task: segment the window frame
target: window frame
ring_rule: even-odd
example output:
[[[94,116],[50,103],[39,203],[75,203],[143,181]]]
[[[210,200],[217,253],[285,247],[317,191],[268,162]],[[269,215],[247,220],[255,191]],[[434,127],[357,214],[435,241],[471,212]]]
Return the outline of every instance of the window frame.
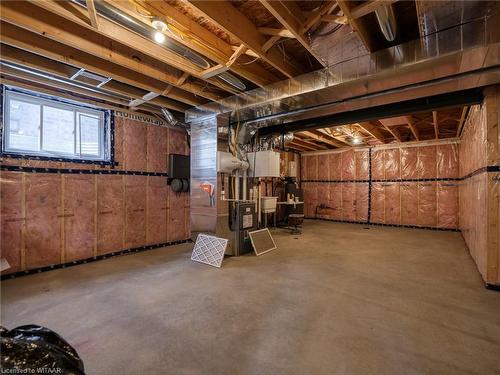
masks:
[[[54,96],[41,94],[30,90],[19,89],[16,87],[1,86],[2,99],[0,102],[2,106],[1,111],[2,127],[1,138],[1,156],[7,157],[43,160],[63,161],[81,163],[109,165],[117,165],[114,161],[114,147],[113,143],[114,133],[114,117],[112,111],[88,105]],[[9,146],[10,123],[9,119],[10,111],[10,100],[17,100],[40,105],[39,150],[37,151],[19,149]],[[53,151],[43,150],[43,107],[45,106],[72,111],[74,120],[74,153],[68,153]],[[98,145],[99,155],[85,154],[81,152],[81,135],[80,137],[81,122],[80,117],[83,115],[93,117],[97,116],[99,120],[99,141]],[[80,148],[79,153],[75,153],[78,147]],[[76,140],[78,135],[80,140]]]

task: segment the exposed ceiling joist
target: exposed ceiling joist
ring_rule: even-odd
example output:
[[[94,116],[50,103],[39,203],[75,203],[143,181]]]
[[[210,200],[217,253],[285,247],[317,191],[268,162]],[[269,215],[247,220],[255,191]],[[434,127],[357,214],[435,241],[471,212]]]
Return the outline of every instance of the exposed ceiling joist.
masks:
[[[303,131],[298,134],[303,134],[316,140],[335,147],[341,147],[346,146],[339,142],[324,134],[316,130],[312,130],[310,131]]]
[[[353,17],[350,9],[351,7],[351,2],[344,0],[338,0],[338,4],[347,20],[347,21],[351,26],[358,34],[361,40],[368,50],[372,52],[373,48],[370,43],[369,31],[357,18]]]
[[[303,25],[297,20],[297,16],[300,16],[300,10],[291,12],[287,7],[291,5],[292,2],[271,1],[267,0],[260,0],[263,6],[270,11],[273,15],[286,29],[290,31],[293,35],[309,52],[322,66],[326,67],[327,64],[313,49],[309,42],[303,34],[304,30]]]
[[[87,10],[88,8],[89,19],[92,26],[93,27],[97,29],[99,28],[99,24],[97,14],[95,7],[94,0],[86,0]]]
[[[202,26],[165,1],[142,1],[141,3],[144,12],[148,12],[163,19],[182,33],[182,37],[175,38],[176,41],[210,59],[219,64],[223,64],[228,61],[233,53],[233,47],[225,41]],[[240,65],[231,65],[230,70],[251,82],[261,87],[274,82],[280,79],[258,64]],[[132,17],[140,17],[136,9],[130,1],[104,0]],[[250,54],[248,50],[244,53]]]
[[[291,143],[295,145],[297,145],[309,151],[317,151],[319,148],[319,146],[314,144],[312,145],[306,141],[302,140],[304,139],[294,138],[294,140],[289,143]]]
[[[293,141],[292,141],[288,143],[287,142],[287,146],[293,149],[303,152],[311,151],[312,150],[305,147],[299,145]]]
[[[352,146],[347,142],[346,142],[341,138],[334,135],[332,133],[330,129],[318,129],[318,131],[335,140],[339,142],[344,146]],[[341,147],[340,145],[339,147]]]
[[[325,15],[321,17],[321,21],[323,22],[327,22],[341,24],[346,24],[347,22],[347,18],[345,15],[341,15],[329,14],[330,15]]]
[[[53,0],[47,0],[42,3],[34,0],[23,2],[15,2],[4,1],[0,2],[2,19],[19,26],[58,41],[70,39],[69,45],[84,50],[89,53],[95,53],[101,48],[108,46],[113,46],[113,40],[172,67],[199,77],[202,69],[186,59],[166,48],[159,48],[158,44],[127,29],[103,17],[98,15],[99,29],[95,29],[87,23],[86,9],[71,2],[60,2]],[[209,82],[219,88],[232,93],[238,92],[228,85],[212,78]],[[99,45],[95,43],[99,40]]]
[[[314,142],[309,139],[307,139],[307,136],[303,136],[299,134],[295,134],[295,136],[294,140],[300,144],[305,144],[310,146],[317,150],[325,150],[329,148],[323,145],[324,144],[319,144]]]
[[[439,137],[439,130],[438,115],[437,111],[433,111],[432,113],[433,117],[433,123],[435,135],[435,139],[438,139]]]
[[[338,6],[337,1],[325,1],[324,3],[310,14],[302,25],[301,33],[306,33],[307,31],[321,20],[323,16],[328,15]]]
[[[258,30],[261,33],[265,35],[278,36],[286,38],[294,38],[294,36],[290,31],[285,28],[278,29],[265,27],[259,27]]]
[[[382,121],[381,123],[385,130],[387,130],[394,138],[396,140],[401,143],[402,141],[401,135],[399,134],[398,130],[392,127],[386,126]]]
[[[361,122],[357,124],[369,134],[375,138],[382,143],[387,143],[385,139],[385,138],[380,130],[380,128],[376,126],[369,122]]]
[[[36,70],[65,79],[70,79],[75,73],[80,71],[78,68],[72,67],[41,56],[6,45],[0,44],[0,52],[3,61],[12,63]],[[142,98],[146,93],[145,91],[116,81],[108,81],[102,86],[102,89],[130,98],[137,99]],[[164,97],[158,97],[150,101],[151,104],[182,112],[189,108],[189,106]]]
[[[59,34],[58,40],[49,39],[35,33],[25,31],[19,27],[2,21],[1,24],[2,42],[62,62],[78,66],[90,71],[98,73],[147,90],[161,92],[169,85],[175,85],[179,77],[153,66],[146,65],[129,56],[122,55],[119,50],[100,46],[91,50],[91,54],[83,50],[85,42],[80,43],[79,49],[71,46],[77,41],[64,34]],[[171,91],[170,96],[174,99],[193,105],[199,105],[205,102],[192,94],[216,101],[220,96],[205,89],[203,85],[196,83],[184,83],[179,88]],[[6,13],[2,12],[2,17]],[[91,41],[86,41],[91,44]]]
[[[414,121],[411,115],[407,115],[409,116],[406,116],[407,123],[413,135],[418,142],[420,140],[419,133],[417,127],[414,123]]]
[[[302,73],[302,69],[288,59],[284,59],[278,50],[270,49],[266,52],[262,52],[262,47],[266,41],[265,37],[259,32],[257,27],[242,13],[233,6],[227,1],[214,1],[190,0],[189,3],[218,25],[234,38],[237,39],[248,48],[253,50],[261,58],[283,74],[290,78],[298,75]]]
[[[461,133],[462,129],[466,119],[468,110],[468,106],[464,106],[462,110],[461,116],[459,122],[457,129],[456,137],[459,137]]]
[[[375,11],[379,6],[384,5],[391,5],[391,4],[396,2],[398,0],[369,0],[371,1],[366,1],[360,5],[356,6],[350,10],[351,17],[355,20]]]

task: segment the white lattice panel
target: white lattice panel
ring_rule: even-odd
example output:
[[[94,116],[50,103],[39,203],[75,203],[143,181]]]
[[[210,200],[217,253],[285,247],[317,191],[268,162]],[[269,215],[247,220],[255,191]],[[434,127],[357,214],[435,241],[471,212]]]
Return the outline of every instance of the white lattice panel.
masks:
[[[227,245],[228,241],[227,239],[217,237],[204,234],[199,234],[196,241],[191,257],[191,260],[210,265],[216,267],[221,267],[222,262]]]

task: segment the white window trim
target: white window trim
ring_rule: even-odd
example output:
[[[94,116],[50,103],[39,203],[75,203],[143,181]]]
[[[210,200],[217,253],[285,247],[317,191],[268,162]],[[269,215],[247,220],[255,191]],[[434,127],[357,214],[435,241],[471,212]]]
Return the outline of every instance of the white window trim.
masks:
[[[57,98],[52,99],[48,98],[40,97],[34,94],[7,89],[3,91],[3,125],[4,123],[2,153],[27,156],[70,159],[74,160],[95,161],[99,162],[104,161],[109,161],[109,152],[106,152],[107,148],[105,133],[107,132],[105,111],[98,109],[89,108],[81,105],[69,103]],[[10,129],[10,123],[9,119],[10,111],[10,99],[19,100],[40,105],[40,150],[38,151],[19,149],[13,148],[9,146]],[[74,153],[54,152],[45,150],[41,150],[43,143],[43,105],[61,109],[72,111],[74,115],[75,133]],[[86,115],[97,116],[99,119],[99,142],[98,146],[99,154],[98,156],[80,153],[76,153],[77,144],[79,144],[76,139],[77,133],[79,134],[81,125],[77,116]]]

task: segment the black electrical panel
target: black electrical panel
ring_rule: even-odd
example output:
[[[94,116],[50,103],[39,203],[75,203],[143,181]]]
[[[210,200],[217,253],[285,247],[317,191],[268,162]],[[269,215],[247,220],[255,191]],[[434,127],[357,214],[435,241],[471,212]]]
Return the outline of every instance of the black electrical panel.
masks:
[[[171,179],[185,179],[190,180],[190,156],[183,155],[177,154],[169,154],[169,164],[168,177]]]

